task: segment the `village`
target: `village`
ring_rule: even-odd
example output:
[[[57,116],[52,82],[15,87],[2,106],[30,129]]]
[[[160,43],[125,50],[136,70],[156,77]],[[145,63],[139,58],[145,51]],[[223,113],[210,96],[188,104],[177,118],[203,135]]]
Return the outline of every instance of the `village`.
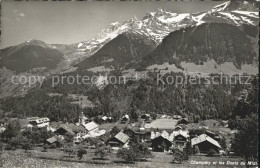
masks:
[[[129,149],[132,143],[145,144],[149,150],[153,154],[153,158],[160,157],[164,157],[164,155],[171,156],[171,163],[182,163],[186,159],[180,158],[176,162],[175,157],[172,157],[174,151],[187,152],[189,149],[189,154],[198,157],[219,157],[234,158],[230,143],[230,139],[234,135],[236,131],[231,131],[228,127],[227,121],[221,121],[210,120],[199,123],[190,123],[188,119],[178,115],[169,116],[167,115],[155,115],[146,114],[140,115],[136,121],[132,121],[127,113],[117,121],[114,121],[112,117],[106,116],[100,116],[97,118],[88,118],[81,112],[76,123],[52,122],[47,117],[41,118],[37,117],[33,117],[25,119],[17,119],[21,125],[20,132],[31,132],[39,130],[43,130],[49,133],[46,139],[38,144],[27,148],[21,147],[22,149],[26,149],[26,152],[35,151],[40,158],[51,159],[57,158],[57,160],[64,159],[64,152],[70,156],[64,160],[71,160],[77,153],[74,149],[78,149],[78,156],[82,160],[84,154],[94,153],[92,158],[97,158],[96,155],[100,155],[101,160],[104,162],[118,161],[118,152],[123,149]],[[8,128],[7,124],[1,124],[0,133],[4,134]],[[6,139],[1,135],[3,143]],[[6,145],[6,149],[11,148]],[[103,146],[102,150],[99,146]],[[57,151],[64,151],[57,153]],[[79,159],[74,159],[76,161]]]

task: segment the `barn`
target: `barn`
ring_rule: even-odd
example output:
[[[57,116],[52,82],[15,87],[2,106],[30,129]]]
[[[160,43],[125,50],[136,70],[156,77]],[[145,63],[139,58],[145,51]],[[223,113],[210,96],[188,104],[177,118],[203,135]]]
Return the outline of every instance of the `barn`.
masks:
[[[122,132],[120,132],[113,137],[108,140],[107,143],[108,144],[112,147],[116,147],[120,148],[123,147],[127,147],[127,145],[129,141],[129,136],[128,136]]]
[[[218,154],[221,148],[220,144],[217,141],[205,134],[202,134],[192,139],[191,140],[191,144],[194,149],[197,147],[199,149],[199,153],[204,153],[204,154],[208,153],[211,149],[215,150]]]

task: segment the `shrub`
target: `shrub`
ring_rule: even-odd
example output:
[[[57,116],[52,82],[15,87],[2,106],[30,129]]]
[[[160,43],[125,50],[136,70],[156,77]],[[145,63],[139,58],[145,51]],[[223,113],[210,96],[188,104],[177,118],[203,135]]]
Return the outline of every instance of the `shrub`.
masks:
[[[105,159],[104,158],[108,153],[107,148],[103,145],[97,145],[95,152],[96,157],[98,155],[101,159]]]
[[[122,149],[118,151],[117,156],[118,157],[124,159],[126,161],[130,162],[139,161],[145,158],[152,158],[153,156],[151,152],[148,148],[147,144],[143,143],[132,143],[129,149]]]
[[[186,155],[185,157],[186,154],[178,149],[173,149],[173,158],[174,156],[173,161],[175,163],[179,163],[180,165],[183,161],[184,160],[186,159]]]
[[[77,153],[77,155],[80,161],[82,158],[84,157],[82,156],[87,154],[87,151],[84,149],[79,149]]]

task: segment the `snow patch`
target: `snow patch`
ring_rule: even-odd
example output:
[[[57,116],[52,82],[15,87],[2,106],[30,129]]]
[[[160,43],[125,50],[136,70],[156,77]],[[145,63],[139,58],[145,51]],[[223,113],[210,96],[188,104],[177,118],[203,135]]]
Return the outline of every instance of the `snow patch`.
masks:
[[[82,44],[84,43],[79,43],[77,47],[79,48],[84,45]]]

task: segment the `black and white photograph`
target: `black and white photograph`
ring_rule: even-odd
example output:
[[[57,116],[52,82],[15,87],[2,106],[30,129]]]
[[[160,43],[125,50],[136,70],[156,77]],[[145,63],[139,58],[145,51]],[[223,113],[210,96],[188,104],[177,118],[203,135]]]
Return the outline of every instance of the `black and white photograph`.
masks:
[[[0,0],[0,167],[7,168],[128,168],[193,168],[258,167],[259,51],[259,14],[260,0],[115,0]]]

